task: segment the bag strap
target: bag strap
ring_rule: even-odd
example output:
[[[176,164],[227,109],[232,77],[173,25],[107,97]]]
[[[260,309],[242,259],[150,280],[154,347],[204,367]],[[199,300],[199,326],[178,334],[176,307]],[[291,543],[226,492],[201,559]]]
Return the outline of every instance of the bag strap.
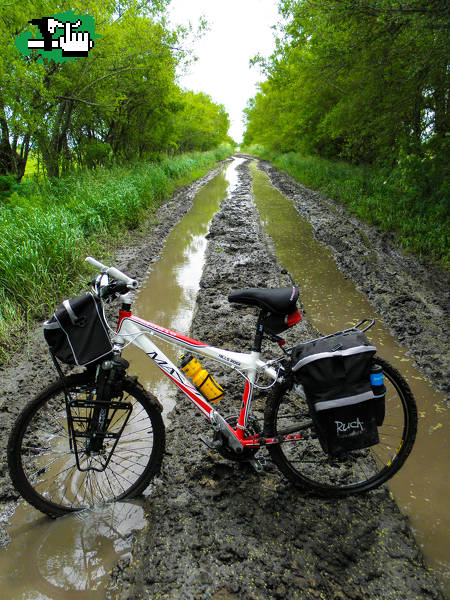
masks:
[[[66,310],[73,325],[77,325],[78,318],[74,312],[70,304],[70,300],[64,300],[62,304]]]

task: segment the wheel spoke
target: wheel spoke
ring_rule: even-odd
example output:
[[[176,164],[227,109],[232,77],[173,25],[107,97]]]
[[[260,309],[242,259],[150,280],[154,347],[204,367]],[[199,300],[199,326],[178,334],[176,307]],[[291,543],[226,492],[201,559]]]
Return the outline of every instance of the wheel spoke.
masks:
[[[110,406],[108,433],[120,434],[119,439],[105,438],[96,455],[90,451],[90,439],[79,435],[87,432],[88,425],[98,412],[94,411],[95,387],[84,375],[74,375],[67,378],[70,401],[77,401],[77,406],[70,407],[75,428],[75,439],[70,443],[64,390],[61,383],[48,387],[48,392],[30,403],[24,410],[25,417],[15,432],[14,449],[14,466],[10,469],[13,482],[24,497],[42,511],[54,515],[81,508],[89,507],[140,493],[159,469],[164,451],[164,427],[160,414],[142,389],[130,380],[126,380],[127,392],[117,396],[130,404],[131,413],[122,408],[116,409],[113,401]],[[89,402],[84,409],[83,401]],[[76,459],[78,453],[78,466]],[[84,379],[85,383],[79,384]]]
[[[357,491],[364,491],[378,486],[391,477],[401,466],[408,456],[415,438],[417,419],[417,411],[414,400],[408,386],[399,373],[385,361],[375,358],[383,370],[386,388],[385,413],[384,423],[378,427],[378,443],[366,449],[349,451],[337,459],[331,458],[322,450],[317,433],[312,437],[308,435],[301,440],[291,441],[268,447],[271,457],[284,474],[295,483],[308,487],[326,495],[343,495]],[[300,422],[308,413],[307,401],[292,390],[287,389],[283,395],[272,393],[266,417],[266,429],[270,435],[280,436],[300,430]],[[301,427],[315,432],[315,425],[311,422]]]

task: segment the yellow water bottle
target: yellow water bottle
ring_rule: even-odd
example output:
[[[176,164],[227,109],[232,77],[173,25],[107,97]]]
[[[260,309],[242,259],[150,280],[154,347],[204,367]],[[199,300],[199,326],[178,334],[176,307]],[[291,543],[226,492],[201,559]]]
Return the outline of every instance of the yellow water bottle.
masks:
[[[181,367],[183,371],[192,381],[195,386],[209,402],[214,403],[218,402],[224,396],[224,390],[193,356],[189,355],[183,355],[181,358]]]

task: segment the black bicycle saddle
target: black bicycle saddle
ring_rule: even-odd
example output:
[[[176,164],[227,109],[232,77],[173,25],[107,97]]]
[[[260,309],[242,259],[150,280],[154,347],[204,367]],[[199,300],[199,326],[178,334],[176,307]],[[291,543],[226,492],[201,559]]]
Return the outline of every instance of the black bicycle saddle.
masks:
[[[288,315],[292,313],[296,310],[296,304],[299,294],[299,288],[292,286],[278,288],[251,288],[232,291],[228,297],[229,302],[244,304],[258,307],[266,310],[272,313],[283,315]]]

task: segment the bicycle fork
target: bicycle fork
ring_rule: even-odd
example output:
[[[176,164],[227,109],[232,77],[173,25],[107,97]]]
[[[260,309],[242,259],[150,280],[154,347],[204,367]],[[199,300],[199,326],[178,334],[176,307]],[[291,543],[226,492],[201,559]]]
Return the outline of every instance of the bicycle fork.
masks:
[[[119,399],[113,400],[120,391],[117,386],[123,376],[128,365],[127,361],[117,356],[111,360],[105,361],[98,367],[96,379],[96,400],[91,397],[69,399],[67,408],[68,426],[71,449],[75,455],[78,471],[105,471],[133,409],[132,405]],[[109,431],[110,425],[114,422],[114,431]]]

